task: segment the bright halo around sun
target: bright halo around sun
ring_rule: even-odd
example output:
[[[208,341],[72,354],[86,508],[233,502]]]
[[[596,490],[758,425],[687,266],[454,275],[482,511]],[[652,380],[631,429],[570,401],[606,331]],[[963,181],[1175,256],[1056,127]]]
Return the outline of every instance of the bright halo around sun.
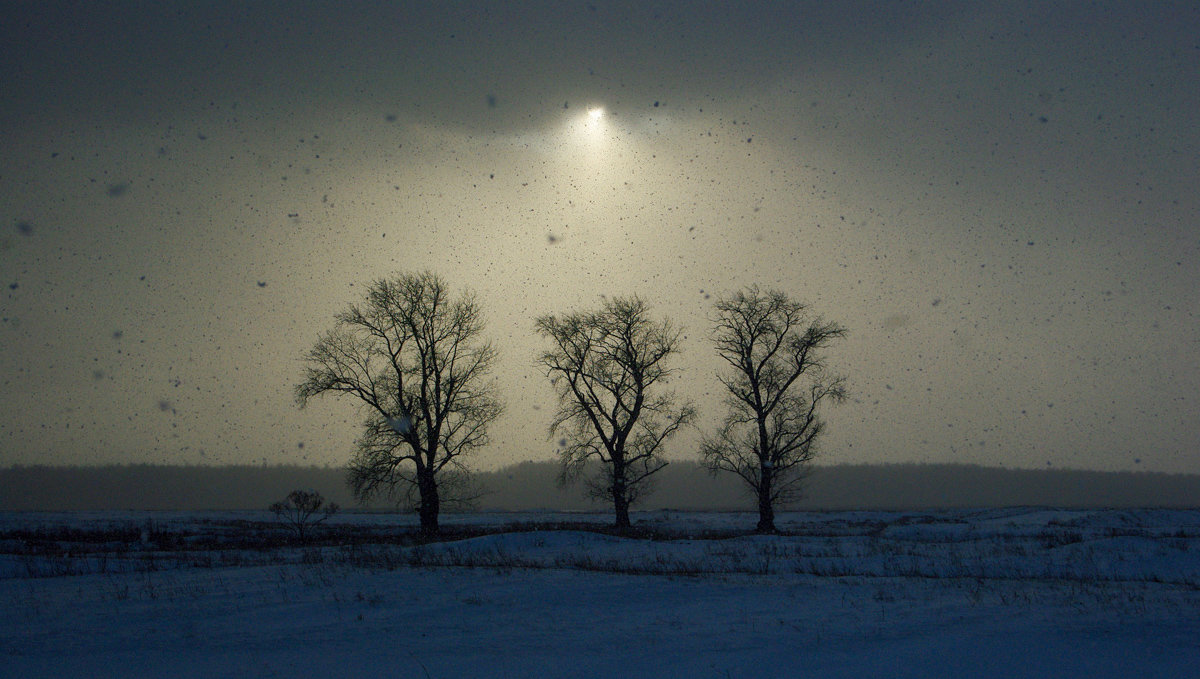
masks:
[[[604,107],[599,105],[589,105],[571,111],[565,121],[567,133],[577,143],[581,143],[595,151],[598,145],[602,145],[609,134],[610,121],[608,113]]]
[[[586,108],[586,116],[583,117],[582,122],[585,129],[592,133],[597,133],[604,127],[605,111],[604,107],[595,105]]]

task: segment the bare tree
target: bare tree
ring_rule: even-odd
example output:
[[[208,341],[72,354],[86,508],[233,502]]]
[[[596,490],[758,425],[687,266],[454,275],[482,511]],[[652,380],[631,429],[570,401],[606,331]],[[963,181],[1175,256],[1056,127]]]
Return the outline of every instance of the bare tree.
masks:
[[[845,336],[846,330],[840,325],[809,318],[807,305],[790,300],[786,294],[775,290],[761,292],[756,286],[717,300],[714,339],[718,353],[733,369],[732,374],[720,378],[726,389],[729,413],[719,431],[702,442],[703,463],[711,472],[729,471],[741,477],[757,497],[759,517],[758,532],[775,532],[774,507],[797,498],[809,463],[817,453],[817,442],[825,427],[817,413],[820,403],[845,399],[844,378],[830,374],[820,355],[832,342]]]
[[[284,500],[271,504],[269,508],[279,520],[284,522],[295,531],[300,542],[306,542],[308,530],[313,527],[325,521],[339,510],[339,506],[335,503],[325,504],[325,498],[318,492],[314,490],[293,490]]]
[[[648,490],[648,479],[668,463],[661,455],[663,443],[681,427],[692,421],[697,413],[690,402],[679,403],[673,393],[658,391],[674,371],[666,367],[667,358],[678,352],[680,332],[665,320],[657,324],[650,319],[646,303],[638,297],[608,299],[599,311],[571,313],[560,318],[549,314],[536,320],[537,331],[553,342],[553,348],[541,355],[539,361],[559,393],[559,407],[550,427],[551,435],[563,433],[561,456],[564,481],[579,477],[589,459],[601,461],[601,472],[588,483],[591,496],[613,501],[616,527],[629,528],[629,506]]]
[[[442,279],[429,271],[377,280],[368,287],[366,302],[337,315],[335,327],[321,338],[306,357],[305,377],[295,390],[301,408],[313,397],[330,392],[347,394],[358,400],[366,415],[356,451],[349,466],[349,482],[360,502],[382,492],[398,502],[407,502],[419,512],[422,532],[436,534],[441,503],[461,498],[452,492],[461,490],[468,471],[461,458],[487,444],[487,427],[503,412],[494,383],[485,380],[497,355],[489,343],[482,340],[483,322],[478,304],[469,292],[452,300]]]

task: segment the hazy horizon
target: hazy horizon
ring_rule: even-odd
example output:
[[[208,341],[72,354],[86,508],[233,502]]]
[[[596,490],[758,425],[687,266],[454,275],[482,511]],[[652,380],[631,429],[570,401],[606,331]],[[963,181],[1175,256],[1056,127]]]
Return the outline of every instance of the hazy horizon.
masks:
[[[1099,472],[1084,470],[1008,469],[963,465],[901,463],[880,465],[836,465],[813,468],[801,499],[788,507],[794,510],[906,510],[1030,506],[1074,508],[1153,507],[1195,507],[1200,505],[1200,476],[1152,472]],[[289,465],[194,466],[134,464],[91,467],[15,467],[0,470],[0,511],[195,510],[262,509],[297,488],[315,490],[347,510],[395,511],[396,504],[377,498],[365,506],[357,503],[345,482],[344,468]],[[611,507],[588,498],[581,485],[560,486],[555,462],[525,462],[477,475],[476,484],[481,494],[471,508],[450,506],[448,510],[513,511],[552,510],[611,512]],[[684,510],[754,511],[754,501],[739,480],[729,475],[713,476],[694,462],[670,465],[656,476],[655,491],[634,506],[634,511]]]
[[[398,271],[435,270],[454,289],[476,290],[501,361],[495,374],[508,407],[475,465],[484,471],[555,457],[546,435],[555,395],[536,365],[535,316],[597,306],[602,295],[640,294],[686,331],[675,389],[698,400],[704,432],[724,417],[709,326],[714,297],[751,284],[780,288],[850,331],[828,358],[849,379],[850,401],[829,410],[823,464],[946,463],[1009,467],[1200,473],[1200,295],[1200,48],[1200,9],[1194,3],[775,3],[769,4],[617,3],[84,3],[5,3],[0,14],[0,464],[346,464],[361,422],[351,403],[328,398],[300,411],[292,400],[304,353],[371,281]],[[690,431],[668,447],[672,460],[693,459],[698,435]]]

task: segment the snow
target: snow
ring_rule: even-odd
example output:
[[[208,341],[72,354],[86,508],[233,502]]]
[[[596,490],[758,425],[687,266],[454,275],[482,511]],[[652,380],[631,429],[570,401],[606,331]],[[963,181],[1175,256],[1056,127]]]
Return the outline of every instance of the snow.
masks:
[[[394,540],[310,547],[166,549],[153,543],[169,532],[230,535],[269,529],[267,513],[0,513],[0,676],[186,677],[367,676],[424,677],[1070,677],[1195,676],[1200,643],[1200,510],[1085,511],[1010,509],[991,511],[782,513],[777,519],[783,535],[734,534],[755,524],[749,514],[656,512],[636,516],[638,527],[655,530],[659,539],[621,537],[583,529],[609,521],[603,514],[469,514],[445,516],[445,526],[490,526],[495,532],[463,540],[405,547]],[[28,531],[126,529],[135,543],[146,530],[148,545],[59,543],[60,552],[34,549]],[[413,525],[410,516],[347,513],[332,518],[326,532],[357,526]],[[536,529],[570,523],[570,530]]]

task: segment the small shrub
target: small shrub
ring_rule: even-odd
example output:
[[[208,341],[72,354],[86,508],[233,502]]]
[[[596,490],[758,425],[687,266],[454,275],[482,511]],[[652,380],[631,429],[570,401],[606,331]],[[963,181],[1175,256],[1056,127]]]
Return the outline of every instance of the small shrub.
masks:
[[[339,507],[336,503],[325,504],[325,498],[318,492],[314,490],[294,490],[282,501],[273,503],[269,508],[279,520],[286,523],[296,534],[301,543],[305,543],[308,536],[309,529],[323,522],[338,511]]]

